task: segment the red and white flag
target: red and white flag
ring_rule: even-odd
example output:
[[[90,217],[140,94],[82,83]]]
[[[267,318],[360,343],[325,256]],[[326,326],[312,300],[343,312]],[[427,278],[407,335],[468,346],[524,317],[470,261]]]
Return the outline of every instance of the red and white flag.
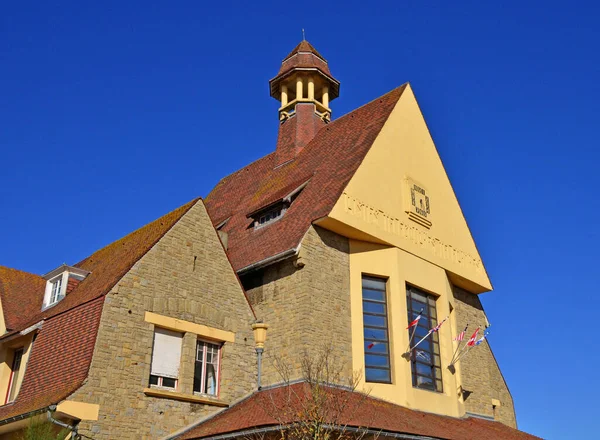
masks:
[[[478,333],[480,329],[479,326],[468,341],[467,344],[467,346],[471,346],[475,345],[476,340]]]
[[[417,317],[408,325],[407,329],[411,328],[412,327],[417,325],[421,317],[423,310],[423,308],[419,313]]]
[[[468,323],[467,325],[462,332],[457,335],[454,339],[454,341],[463,341],[464,339],[465,334],[468,327]]]
[[[437,332],[445,321],[449,318],[447,317],[443,319],[438,325],[431,329],[431,332]]]

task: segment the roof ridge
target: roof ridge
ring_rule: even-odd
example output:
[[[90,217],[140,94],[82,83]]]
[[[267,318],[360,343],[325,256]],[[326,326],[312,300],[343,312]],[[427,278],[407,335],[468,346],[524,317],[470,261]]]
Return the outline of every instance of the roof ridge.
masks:
[[[153,220],[149,222],[120,238],[98,249],[88,256],[74,265],[74,267],[78,267],[96,254],[109,247],[119,242],[131,237],[134,234],[151,225],[172,214],[178,210],[183,208],[187,206],[183,213],[179,216],[177,218],[171,226],[160,235],[159,240],[172,228],[182,216],[189,211],[189,209],[202,199],[201,197],[197,197],[190,201],[172,210],[158,218]],[[142,255],[136,262],[144,256]],[[155,244],[154,243],[150,248]]]
[[[29,275],[41,278],[43,279],[43,277],[41,275],[26,271],[19,269],[8,267],[9,266],[0,265],[0,270],[8,270],[22,273],[23,274]]]

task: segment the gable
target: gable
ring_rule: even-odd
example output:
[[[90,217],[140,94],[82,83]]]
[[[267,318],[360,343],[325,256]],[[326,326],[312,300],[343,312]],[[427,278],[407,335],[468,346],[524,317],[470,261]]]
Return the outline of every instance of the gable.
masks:
[[[369,151],[327,218],[320,222],[321,226],[340,231],[353,238],[389,244],[405,250],[445,269],[455,284],[477,293],[493,289],[454,192],[411,88],[407,87]]]

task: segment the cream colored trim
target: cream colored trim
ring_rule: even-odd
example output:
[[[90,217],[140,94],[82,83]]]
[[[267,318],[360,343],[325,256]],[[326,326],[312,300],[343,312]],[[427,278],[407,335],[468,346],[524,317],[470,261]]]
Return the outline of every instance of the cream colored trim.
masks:
[[[145,388],[144,391],[145,395],[153,397],[166,398],[194,403],[198,403],[221,407],[227,407],[230,405],[227,403],[222,401],[216,400],[210,398],[187,394],[150,388]]]
[[[189,332],[213,340],[234,343],[235,341],[235,334],[232,332],[218,329],[195,323],[161,315],[151,312],[145,312],[145,321],[166,329],[182,332]]]
[[[64,401],[58,404],[56,411],[58,413],[64,414],[65,416],[80,420],[98,420],[100,405],[73,401]]]
[[[0,335],[3,335],[7,331],[4,317],[4,313],[2,303],[0,299]]]

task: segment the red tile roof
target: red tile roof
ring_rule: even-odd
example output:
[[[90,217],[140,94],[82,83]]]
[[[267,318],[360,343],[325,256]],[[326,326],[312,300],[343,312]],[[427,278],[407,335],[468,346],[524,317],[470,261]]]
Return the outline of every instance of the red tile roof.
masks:
[[[368,428],[387,433],[398,433],[444,439],[479,440],[522,440],[539,438],[499,423],[473,417],[461,419],[413,410],[355,392],[333,387],[320,386],[319,397],[324,404],[315,405],[311,387],[305,382],[257,392],[245,400],[223,411],[176,437],[178,439],[199,439],[261,427],[275,427],[308,419],[307,414],[311,414],[311,420],[317,419],[327,424],[359,428]]]
[[[30,321],[31,316],[36,312],[41,311],[46,282],[41,276],[18,270],[0,266],[0,298],[4,315],[5,322],[7,329],[12,329],[23,328],[23,325]]]
[[[33,344],[19,393],[14,402],[0,407],[0,420],[23,414],[40,409],[59,402],[78,389],[87,376],[94,348],[104,298],[101,297],[52,318],[43,323],[42,327]],[[3,402],[6,396],[0,396]]]
[[[309,41],[303,40],[285,57],[283,61],[284,61],[292,57],[292,56],[301,52],[306,52],[314,54],[320,58],[324,60],[326,59],[308,42]]]
[[[228,254],[236,271],[267,258],[297,247],[312,222],[328,214],[367,153],[405,89],[403,85],[321,128],[313,139],[292,161],[277,167],[275,152],[222,179],[204,201],[215,225],[231,217],[222,230],[228,233]],[[308,180],[311,176],[309,183],[281,219],[260,229],[249,228],[252,221],[246,216],[259,207],[264,206],[295,183]]]

